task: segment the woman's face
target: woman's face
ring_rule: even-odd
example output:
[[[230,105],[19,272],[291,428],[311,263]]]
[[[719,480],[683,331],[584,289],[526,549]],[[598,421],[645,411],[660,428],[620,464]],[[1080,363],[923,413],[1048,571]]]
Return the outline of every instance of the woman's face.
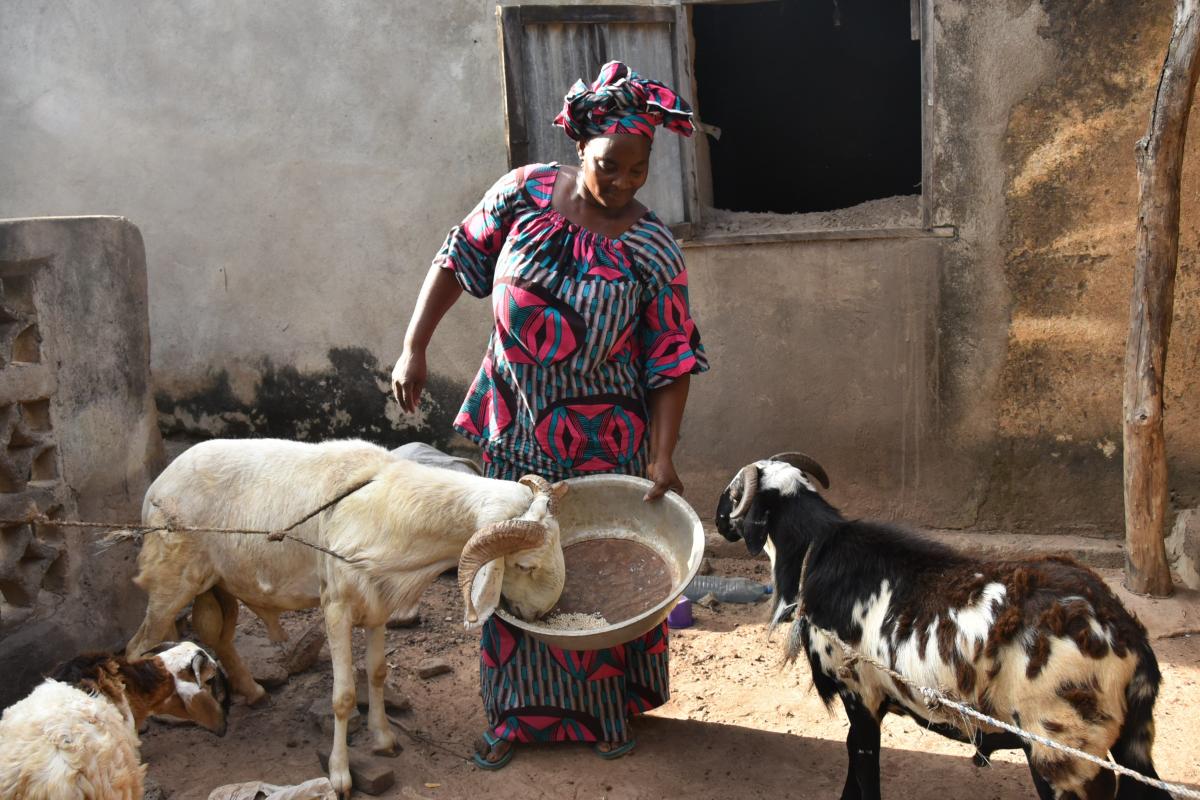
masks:
[[[633,202],[636,192],[646,183],[652,142],[648,137],[632,134],[614,134],[593,138],[578,145],[582,164],[581,172],[585,186],[596,203],[608,210],[619,211]]]

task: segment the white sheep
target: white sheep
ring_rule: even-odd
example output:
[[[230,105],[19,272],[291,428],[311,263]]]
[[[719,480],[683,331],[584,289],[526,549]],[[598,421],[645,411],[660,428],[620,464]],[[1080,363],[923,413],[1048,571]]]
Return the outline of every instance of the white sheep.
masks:
[[[119,656],[102,653],[85,654],[62,665],[27,697],[8,708],[0,719],[0,797],[30,800],[141,800],[146,767],[140,762],[138,728],[150,713],[167,714],[194,721],[219,735],[224,735],[229,696],[219,664],[199,646],[189,642],[173,644],[144,659],[131,661]]]
[[[377,754],[394,754],[396,739],[384,716],[385,624],[389,616],[415,614],[422,592],[439,574],[458,564],[468,627],[487,619],[504,595],[512,611],[527,620],[546,614],[558,600],[566,576],[554,507],[567,488],[530,475],[516,483],[419,465],[365,442],[343,441],[309,444],[277,440],[214,440],[192,447],[169,466],[149,488],[142,508],[145,525],[200,526],[270,530],[285,528],[353,486],[366,483],[321,514],[296,527],[291,534],[345,556],[349,563],[293,542],[273,542],[259,536],[207,533],[157,532],[146,535],[135,582],[150,594],[146,617],[126,649],[132,655],[171,635],[175,616],[193,599],[193,624],[202,641],[213,647],[227,668],[234,689],[253,704],[265,695],[232,647],[240,599],[263,620],[276,642],[286,638],[278,621],[279,612],[322,606],[333,664],[334,739],[329,764],[330,778],[340,796],[351,790],[345,729],[356,700],[350,636],[353,626],[367,627],[368,722]]]

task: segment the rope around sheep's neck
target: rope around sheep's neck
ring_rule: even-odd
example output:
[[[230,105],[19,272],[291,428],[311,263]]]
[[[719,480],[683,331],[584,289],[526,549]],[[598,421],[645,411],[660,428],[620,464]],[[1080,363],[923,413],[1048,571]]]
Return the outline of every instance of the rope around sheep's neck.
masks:
[[[113,531],[106,541],[120,541],[128,538],[137,540],[148,533],[157,532],[212,533],[266,536],[269,541],[291,541],[305,546],[349,564],[360,564],[360,559],[350,558],[323,546],[289,534],[294,529],[335,505],[372,482],[372,478],[355,485],[284,528],[273,530],[178,525],[170,521],[166,525],[152,526],[133,524],[108,523],[80,520],[67,520],[50,518],[38,512],[22,519],[0,519],[0,525],[50,525],[60,527],[97,529]]]

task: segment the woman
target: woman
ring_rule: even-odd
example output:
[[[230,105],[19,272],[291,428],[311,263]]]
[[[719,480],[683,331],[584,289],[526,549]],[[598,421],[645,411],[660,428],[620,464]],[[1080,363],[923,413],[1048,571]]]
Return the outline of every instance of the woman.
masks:
[[[609,62],[590,86],[578,80],[555,121],[577,144],[580,167],[532,164],[501,177],[465,221],[450,232],[423,284],[393,376],[393,388],[404,410],[414,412],[426,378],[425,350],[439,321],[464,290],[476,297],[492,296],[495,325],[481,368],[454,423],[455,429],[481,446],[487,476],[513,480],[532,472],[553,480],[598,473],[640,474],[653,480],[647,501],[683,488],[672,461],[691,376],[708,368],[689,310],[686,273],[679,249],[665,225],[634,197],[646,180],[653,134],[660,125],[686,136],[692,134],[691,109],[664,84],[643,79],[620,62]],[[619,757],[633,748],[627,717],[660,705],[669,699],[667,625],[623,645],[599,651],[566,651],[544,644],[493,616],[482,629],[481,682],[489,726],[476,746],[475,763],[494,770],[510,761],[516,741],[589,741],[603,758]]]

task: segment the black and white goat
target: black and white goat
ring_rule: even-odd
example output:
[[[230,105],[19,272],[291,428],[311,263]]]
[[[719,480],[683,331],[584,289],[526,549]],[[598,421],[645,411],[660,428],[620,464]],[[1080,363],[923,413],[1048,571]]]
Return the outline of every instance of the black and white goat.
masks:
[[[822,466],[803,454],[787,453],[743,467],[724,492],[717,509],[717,528],[729,541],[744,539],[751,555],[768,550],[776,587],[773,623],[798,607],[787,656],[790,661],[805,650],[818,693],[827,704],[840,695],[850,723],[847,745],[849,764],[842,800],[873,800],[879,797],[880,722],[890,712],[907,715],[941,733],[975,743],[985,750],[1020,746],[1025,750],[1039,798],[1137,798],[1170,799],[1166,792],[1123,778],[1117,788],[1112,772],[1039,744],[1026,745],[1008,733],[971,730],[950,710],[930,710],[919,695],[870,665],[846,657],[825,630],[924,687],[945,687],[986,714],[1101,757],[1110,752],[1118,763],[1152,777],[1153,708],[1161,676],[1144,630],[1095,573],[1065,558],[983,560],[968,557],[894,525],[848,520],[820,496],[812,479],[829,488]]]

